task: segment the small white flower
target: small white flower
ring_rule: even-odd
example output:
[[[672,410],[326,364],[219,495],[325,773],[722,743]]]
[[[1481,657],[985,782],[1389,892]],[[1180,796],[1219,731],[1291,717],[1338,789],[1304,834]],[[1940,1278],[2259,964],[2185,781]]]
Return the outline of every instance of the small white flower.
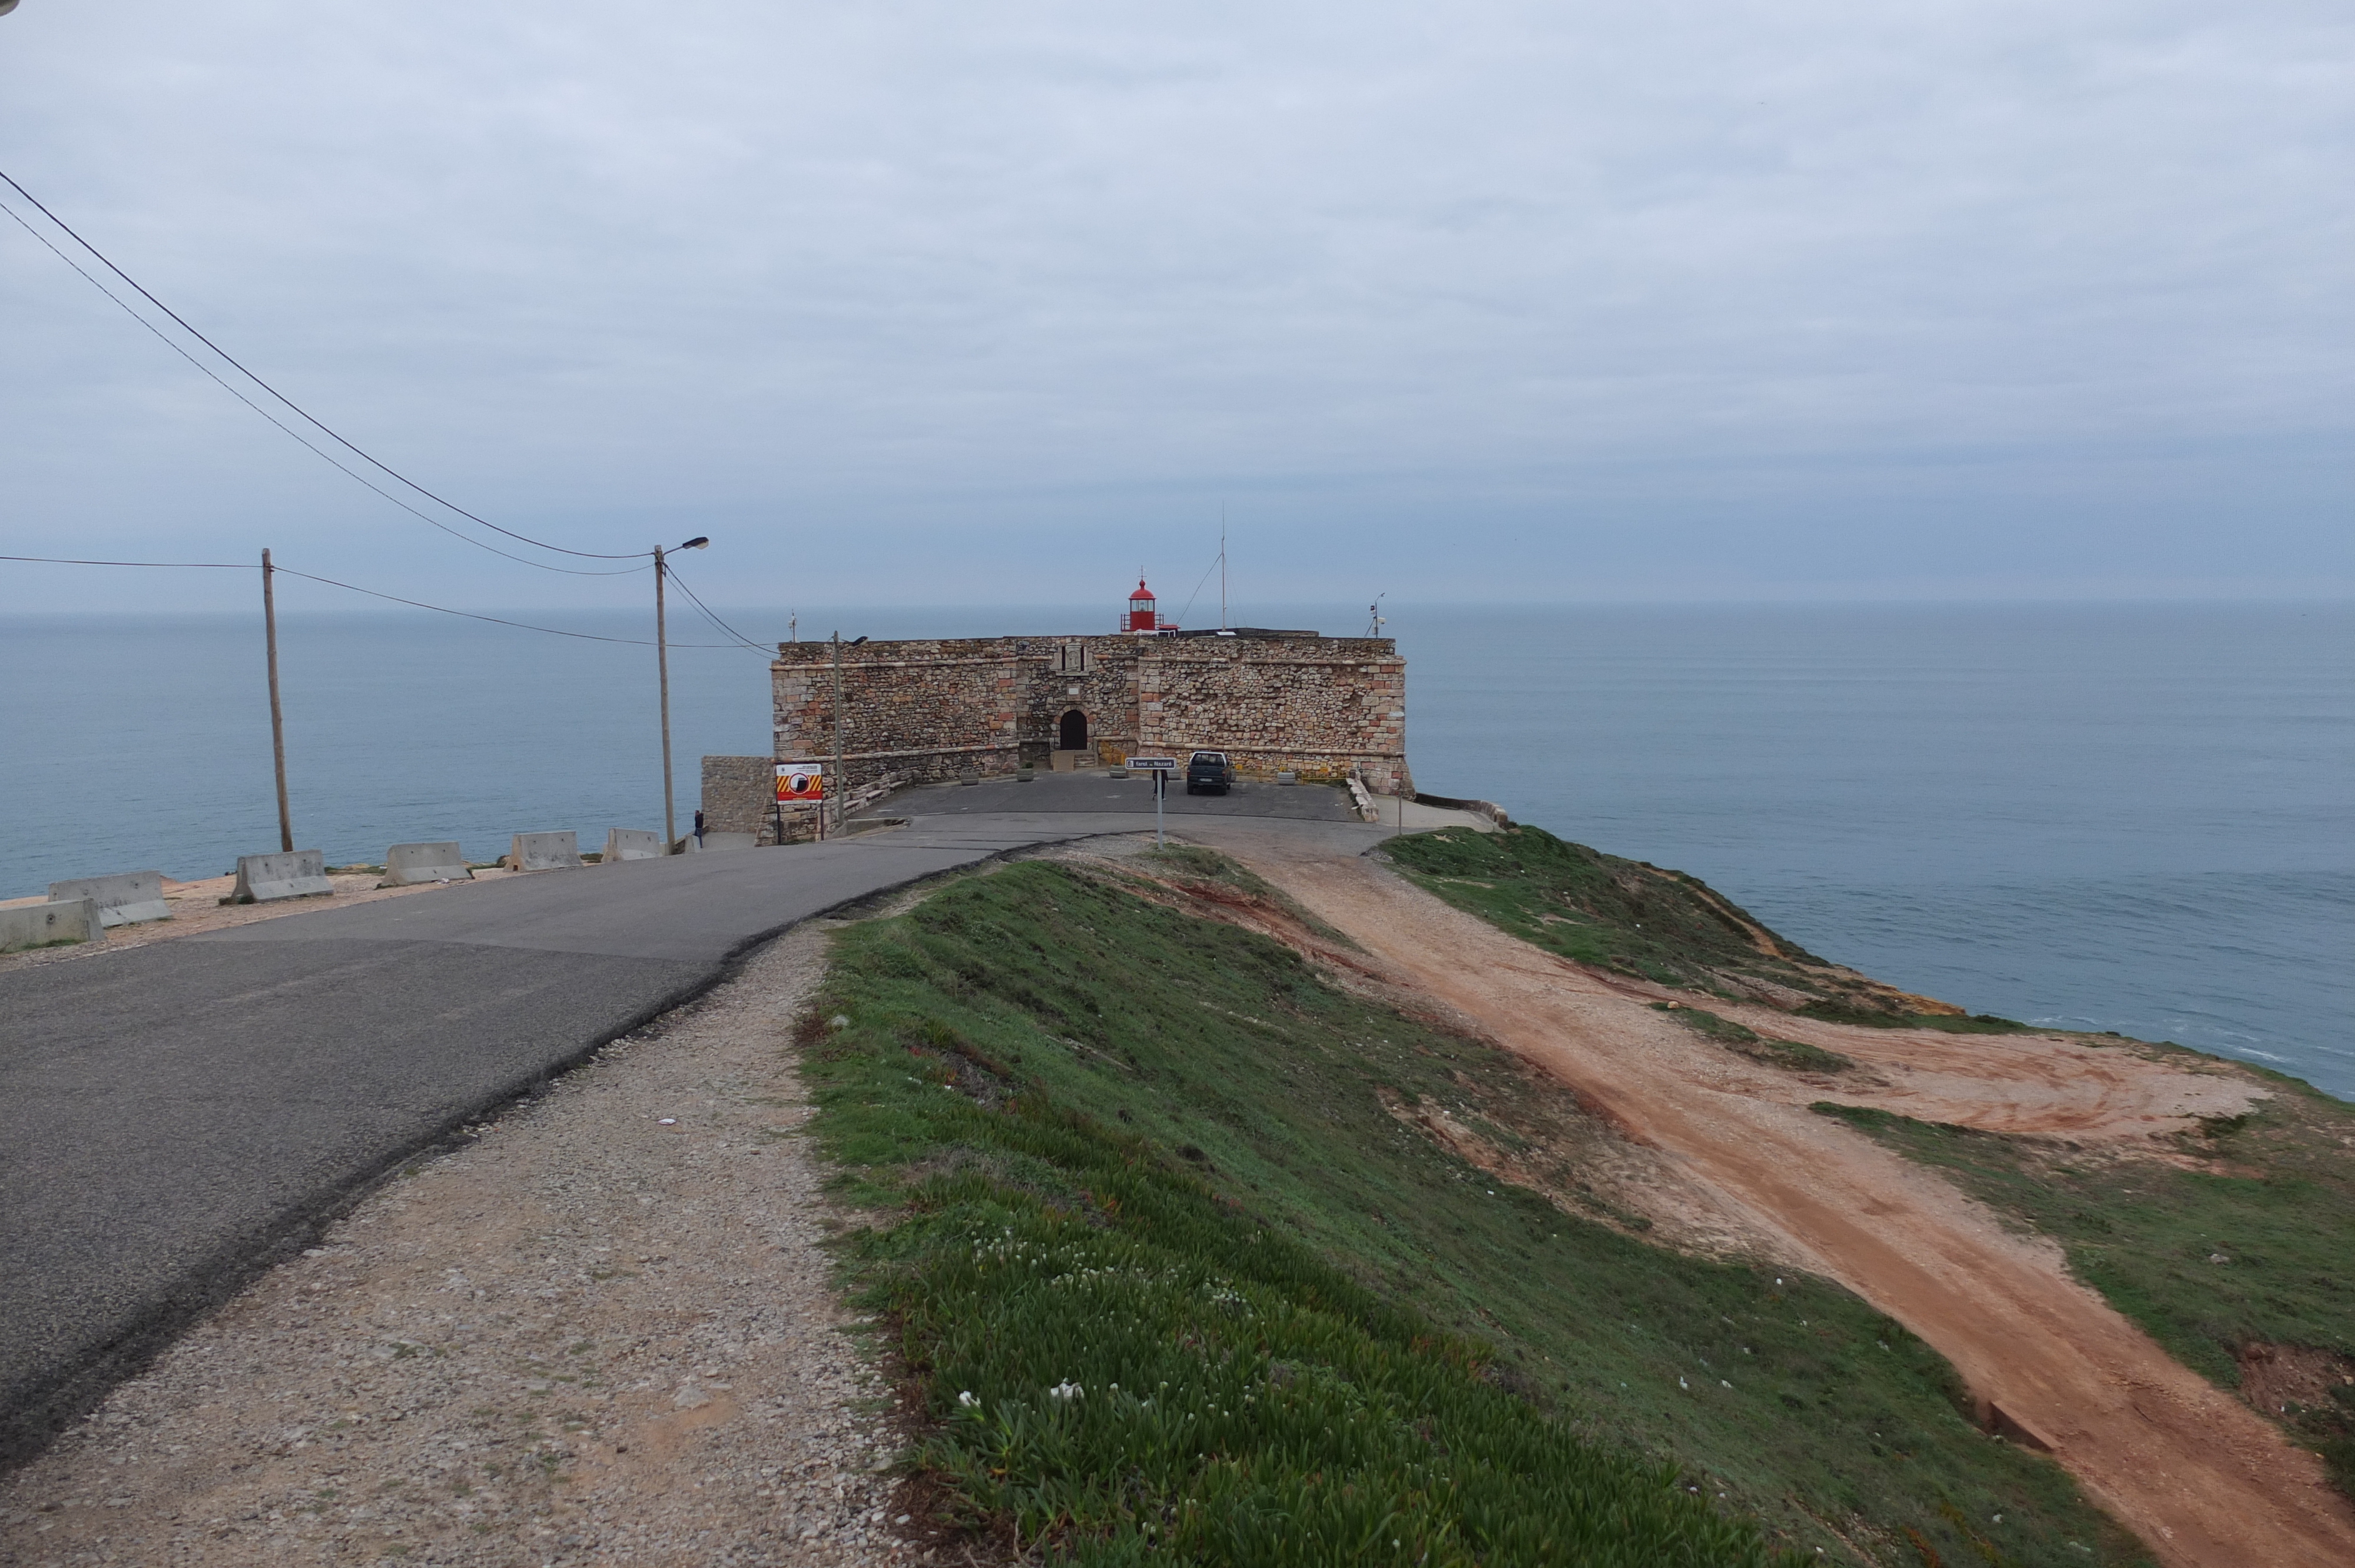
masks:
[[[1685,1377],[1679,1374],[1678,1384],[1680,1389],[1689,1389],[1689,1385]]]
[[[964,1391],[959,1393],[957,1403],[961,1408],[977,1408],[981,1402],[971,1391]]]
[[[1083,1388],[1074,1383],[1067,1381],[1052,1387],[1047,1391],[1050,1396],[1058,1401],[1066,1403],[1083,1396]]]

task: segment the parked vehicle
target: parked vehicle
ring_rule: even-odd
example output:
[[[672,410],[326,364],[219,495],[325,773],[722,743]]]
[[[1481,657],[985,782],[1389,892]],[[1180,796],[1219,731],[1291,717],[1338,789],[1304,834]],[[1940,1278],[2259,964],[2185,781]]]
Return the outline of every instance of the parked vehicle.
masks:
[[[1234,771],[1225,752],[1210,750],[1196,750],[1190,755],[1186,772],[1186,789],[1188,794],[1212,792],[1223,795],[1228,793],[1234,779]]]

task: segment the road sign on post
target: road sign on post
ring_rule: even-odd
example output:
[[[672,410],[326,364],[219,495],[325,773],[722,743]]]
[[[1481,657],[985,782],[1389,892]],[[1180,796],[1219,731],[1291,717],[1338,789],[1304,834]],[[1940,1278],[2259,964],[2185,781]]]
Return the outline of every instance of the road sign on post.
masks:
[[[1129,757],[1126,764],[1132,772],[1146,771],[1152,774],[1156,801],[1156,848],[1167,847],[1164,830],[1164,803],[1169,774],[1178,768],[1176,758],[1158,757]]]
[[[825,765],[815,762],[794,762],[775,764],[775,794],[779,803],[798,803],[820,801],[826,798]]]

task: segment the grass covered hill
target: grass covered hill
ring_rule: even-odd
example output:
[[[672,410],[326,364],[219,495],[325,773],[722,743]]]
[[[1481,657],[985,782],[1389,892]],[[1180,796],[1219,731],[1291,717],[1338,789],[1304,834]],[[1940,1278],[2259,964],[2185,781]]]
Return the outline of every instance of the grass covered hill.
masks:
[[[803,1035],[819,1134],[871,1221],[845,1248],[855,1284],[886,1316],[933,1429],[921,1460],[949,1519],[1057,1561],[1234,1563],[2089,1563],[2142,1560],[2053,1464],[1984,1436],[1966,1421],[1950,1368],[1894,1323],[1824,1282],[1654,1247],[1604,1213],[1572,1213],[1470,1167],[1401,1112],[1439,1107],[1509,1143],[1525,1116],[1580,1114],[1506,1054],[1339,990],[1283,944],[1209,916],[1246,897],[1264,922],[1286,914],[1247,874],[1194,853],[1137,860],[1135,872],[1034,862],[950,883],[906,914],[846,927]]]
[[[1757,1000],[1831,1022],[1937,1027],[1967,1032],[2021,1028],[2009,1020],[1968,1017],[1949,1004],[1906,993],[1813,955],[1769,929],[1700,880],[1683,873],[1615,857],[1524,824],[1494,833],[1460,830],[1401,837],[1384,845],[1386,858],[1425,889],[1532,944],[1582,963],[1720,997]]]
[[[2272,1079],[2276,1092],[2254,1111],[2132,1149],[1981,1132],[1829,1102],[1817,1106],[1944,1174],[2021,1229],[2051,1236],[2066,1249],[2072,1272],[2185,1363],[2243,1398],[2324,1459],[2338,1488],[2355,1498],[2355,1109],[2296,1080],[2237,1065],[2226,1069],[2179,1048],[2099,1035],[2080,1037],[2103,1047],[2178,1054],[2201,1066]],[[1765,928],[1695,879],[1520,827],[1493,835],[1462,831],[1400,838],[1384,851],[1420,886],[1508,931],[1577,960],[1711,995],[1747,995],[1834,1022],[2012,1033],[2025,1026],[1910,997],[1812,957]],[[1678,1016],[1733,1049],[1762,1056],[1794,1049],[1694,1008]],[[1837,1070],[1838,1058],[1790,1065]]]

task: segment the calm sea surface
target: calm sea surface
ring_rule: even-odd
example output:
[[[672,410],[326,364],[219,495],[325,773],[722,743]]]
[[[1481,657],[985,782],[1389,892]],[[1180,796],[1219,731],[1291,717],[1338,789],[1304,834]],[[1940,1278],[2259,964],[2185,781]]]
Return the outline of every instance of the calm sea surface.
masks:
[[[1608,850],[1695,873],[1817,953],[1979,1012],[2172,1040],[2275,1066],[2355,1098],[2355,607],[1393,609],[1390,627],[1410,660],[1409,745],[1423,789],[1497,800],[1519,818]],[[340,862],[380,859],[389,842],[453,837],[486,860],[518,829],[577,828],[586,848],[610,826],[660,825],[653,652],[430,617],[309,619],[281,620],[297,842]],[[208,875],[276,842],[259,627],[242,619],[14,618],[0,620],[0,896],[39,892],[49,879],[154,866],[177,876]],[[672,660],[680,821],[692,814],[699,755],[768,750],[765,663],[745,650],[679,649]],[[880,637],[1098,629],[1111,616],[1091,609],[805,611],[802,621]],[[1355,632],[1364,612],[1254,606],[1252,620]],[[587,630],[645,637],[644,618],[522,616]],[[783,615],[730,614],[752,634],[775,633]]]

